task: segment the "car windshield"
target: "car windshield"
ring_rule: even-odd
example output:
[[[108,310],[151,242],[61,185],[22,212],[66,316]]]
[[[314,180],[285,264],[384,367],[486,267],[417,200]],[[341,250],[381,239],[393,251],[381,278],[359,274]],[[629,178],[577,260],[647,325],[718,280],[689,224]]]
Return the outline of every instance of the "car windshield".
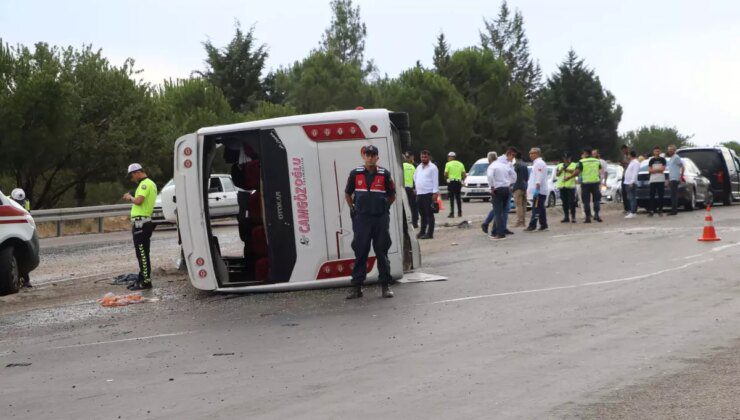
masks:
[[[470,171],[468,175],[473,176],[482,176],[486,175],[486,171],[488,167],[488,163],[478,163],[474,164]]]

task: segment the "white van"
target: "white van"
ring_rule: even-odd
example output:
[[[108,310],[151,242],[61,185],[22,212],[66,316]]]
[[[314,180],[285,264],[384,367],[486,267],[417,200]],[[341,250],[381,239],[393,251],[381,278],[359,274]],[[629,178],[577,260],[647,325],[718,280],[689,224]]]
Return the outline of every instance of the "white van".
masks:
[[[230,292],[272,291],[349,285],[354,256],[351,244],[353,236],[349,209],[344,199],[344,190],[349,172],[362,164],[361,147],[372,144],[379,149],[380,165],[388,169],[397,185],[397,201],[391,208],[390,230],[393,243],[388,253],[393,279],[400,279],[405,272],[419,267],[421,262],[419,247],[410,222],[410,210],[403,186],[401,147],[409,147],[408,115],[381,109],[356,110],[287,117],[205,128],[176,140],[174,162],[175,201],[184,257],[191,282],[197,289]],[[250,181],[257,189],[246,198],[250,206],[240,207],[239,238],[227,238],[222,227],[212,228],[207,201],[212,167],[232,164],[232,169],[252,166],[259,179]],[[377,281],[378,271],[371,253],[368,263],[368,282]]]
[[[468,202],[472,199],[481,199],[484,201],[490,201],[491,193],[488,183],[487,176],[487,169],[489,165],[487,158],[483,158],[476,161],[470,169],[463,183],[461,191],[461,197],[464,202]]]

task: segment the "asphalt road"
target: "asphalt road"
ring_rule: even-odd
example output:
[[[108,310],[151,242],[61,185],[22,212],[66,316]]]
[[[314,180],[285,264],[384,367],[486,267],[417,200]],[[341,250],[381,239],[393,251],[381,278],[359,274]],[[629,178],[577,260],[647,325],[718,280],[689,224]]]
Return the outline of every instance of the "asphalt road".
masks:
[[[395,299],[380,299],[377,287],[369,287],[362,301],[344,301],[345,289],[242,296],[218,295],[194,291],[180,273],[159,269],[155,284],[158,302],[113,309],[100,308],[93,298],[114,287],[83,275],[89,257],[99,269],[100,252],[121,253],[127,238],[108,235],[69,239],[77,244],[48,244],[50,258],[39,269],[54,273],[53,264],[69,264],[70,258],[80,266],[75,277],[49,274],[46,284],[13,297],[0,298],[0,408],[3,418],[341,418],[466,419],[489,418],[737,418],[737,386],[736,374],[740,369],[710,372],[714,362],[729,364],[740,336],[740,286],[736,256],[740,251],[740,206],[712,210],[722,242],[699,243],[704,211],[625,221],[617,209],[605,212],[605,224],[560,225],[557,212],[550,212],[551,231],[539,233],[518,232],[509,239],[493,243],[475,226],[469,229],[449,228],[440,230],[433,241],[423,243],[423,271],[448,277],[448,282],[397,284]],[[170,254],[156,254],[160,265],[170,264],[175,237],[159,232],[154,244]],[[691,393],[697,377],[715,398],[690,400],[678,391]],[[475,221],[489,208],[485,204],[466,206],[466,214]]]

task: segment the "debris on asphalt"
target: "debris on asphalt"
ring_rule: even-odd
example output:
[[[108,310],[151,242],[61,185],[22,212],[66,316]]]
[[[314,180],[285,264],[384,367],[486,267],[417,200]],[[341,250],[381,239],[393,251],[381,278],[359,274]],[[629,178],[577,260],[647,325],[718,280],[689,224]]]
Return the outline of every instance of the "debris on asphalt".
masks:
[[[143,298],[140,293],[136,293],[124,295],[116,295],[109,291],[104,297],[97,301],[104,307],[115,307],[126,306],[130,304],[134,304],[150,302],[155,302],[159,300],[158,298]]]
[[[6,368],[17,367],[24,367],[29,366],[33,363],[10,363],[6,365]]]
[[[214,353],[213,356],[232,356],[236,354],[232,352],[231,352],[229,353]]]

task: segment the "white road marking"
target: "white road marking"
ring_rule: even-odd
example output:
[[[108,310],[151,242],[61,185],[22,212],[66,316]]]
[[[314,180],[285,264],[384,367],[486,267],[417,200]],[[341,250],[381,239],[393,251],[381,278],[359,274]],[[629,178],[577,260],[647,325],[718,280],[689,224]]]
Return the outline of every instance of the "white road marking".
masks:
[[[713,258],[698,261],[690,262],[683,265],[645,274],[629,277],[602,281],[577,284],[554,287],[539,289],[535,289],[500,293],[474,296],[465,297],[432,302],[429,304],[435,304],[450,303],[489,298],[515,295],[545,292],[568,289],[595,286],[613,283],[639,280],[660,275],[666,273],[685,269],[691,266],[712,261]]]
[[[740,246],[740,243],[730,243],[732,244],[728,244],[720,246],[715,247],[707,251],[700,253],[684,257],[682,258],[686,260],[700,257],[714,252],[718,252],[738,246]]]
[[[185,331],[182,332],[163,334],[141,337],[134,337],[125,339],[106,341],[96,342],[56,347],[47,350],[53,350],[83,347],[124,342],[133,341],[137,341],[151,339],[179,336],[193,333],[195,331]]]

